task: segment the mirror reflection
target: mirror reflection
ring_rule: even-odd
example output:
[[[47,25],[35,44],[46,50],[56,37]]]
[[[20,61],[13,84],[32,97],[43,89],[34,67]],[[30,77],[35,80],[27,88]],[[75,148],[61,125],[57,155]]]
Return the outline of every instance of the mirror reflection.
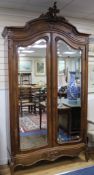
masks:
[[[47,88],[46,86],[47,82],[46,67],[46,47],[47,45],[45,40],[44,39],[40,39],[33,44],[25,47],[19,47],[18,50],[18,82],[19,100],[18,98],[19,104],[19,120],[20,140],[20,148],[21,150],[32,149],[45,146],[48,144],[47,133],[47,112],[46,108],[47,100]]]
[[[59,40],[57,43],[57,57],[58,63],[57,67],[58,71],[58,78],[57,76],[58,84],[58,95],[57,99],[58,107],[58,117],[57,136],[57,142],[60,144],[74,140],[78,140],[80,138],[80,134],[81,116],[81,51],[72,48],[62,40]]]

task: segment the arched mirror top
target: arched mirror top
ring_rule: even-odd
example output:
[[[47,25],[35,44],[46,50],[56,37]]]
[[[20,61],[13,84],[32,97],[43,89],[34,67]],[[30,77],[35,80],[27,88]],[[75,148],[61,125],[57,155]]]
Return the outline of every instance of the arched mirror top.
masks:
[[[63,35],[60,34],[60,35],[57,33],[54,34],[55,42],[58,43],[62,43],[65,50],[66,49],[68,51],[70,47],[72,49],[70,50],[75,50],[75,51],[79,50],[83,51],[85,49],[85,45],[80,42],[75,42],[75,40],[73,40],[64,34],[65,35],[61,34]]]

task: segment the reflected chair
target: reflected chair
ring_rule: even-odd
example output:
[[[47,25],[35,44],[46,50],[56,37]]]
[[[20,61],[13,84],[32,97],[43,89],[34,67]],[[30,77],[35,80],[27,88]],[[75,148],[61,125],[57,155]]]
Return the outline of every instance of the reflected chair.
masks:
[[[46,112],[46,103],[47,99],[46,101],[47,97],[47,93],[46,89],[40,89],[42,88],[35,90],[37,91],[32,91],[32,100],[33,98],[32,102],[33,101],[35,105],[35,113],[38,114],[39,114],[40,118],[40,130],[41,128],[42,122],[43,112]]]
[[[29,86],[20,86],[19,89],[19,107],[21,115],[22,117],[23,115],[23,114],[26,110],[29,114],[30,113],[35,111],[35,104],[32,100],[31,87]]]
[[[40,88],[38,89],[34,90],[36,89],[32,90],[32,94],[31,92],[32,96],[32,100],[35,105],[35,113],[39,112],[40,111],[39,107],[40,109],[40,102],[45,101],[47,97],[47,94],[46,89],[42,89]]]

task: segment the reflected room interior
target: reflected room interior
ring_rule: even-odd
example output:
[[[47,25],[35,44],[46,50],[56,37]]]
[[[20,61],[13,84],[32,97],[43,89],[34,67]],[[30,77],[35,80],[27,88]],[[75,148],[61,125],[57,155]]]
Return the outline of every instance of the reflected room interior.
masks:
[[[30,45],[23,47],[18,47],[18,80],[19,102],[19,113],[20,147],[21,150],[34,149],[41,147],[48,146],[48,137],[47,133],[48,129],[47,120],[48,119],[47,112],[47,89],[46,56],[46,50],[47,44],[45,39],[41,39]],[[76,49],[72,48],[62,40],[57,41],[57,62],[58,60],[57,68],[58,72],[57,77],[57,109],[58,113],[57,134],[57,143],[62,144],[74,140],[78,140],[80,137],[81,113],[81,51]]]
[[[58,74],[57,78],[58,90],[57,88],[58,94],[57,102],[58,110],[58,116],[57,135],[57,142],[60,144],[68,142],[75,140],[79,140],[80,138],[81,119],[81,51],[79,50],[77,50],[71,47],[63,41],[61,40],[60,39],[57,43],[57,62],[58,62],[57,66]]]
[[[19,92],[19,116],[20,144],[20,149],[22,150],[33,149],[45,146],[48,144],[47,137],[47,112],[46,108],[47,100],[47,91],[46,86],[47,82],[46,69],[46,40],[42,39],[37,41],[33,44],[26,47],[19,47],[18,50],[18,78],[19,86],[18,84]]]

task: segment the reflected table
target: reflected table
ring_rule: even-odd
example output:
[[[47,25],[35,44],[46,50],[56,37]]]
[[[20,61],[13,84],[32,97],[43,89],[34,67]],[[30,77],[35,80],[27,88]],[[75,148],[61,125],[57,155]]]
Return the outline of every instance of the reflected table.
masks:
[[[64,99],[60,102],[62,103],[58,103],[58,113],[59,127],[63,129],[70,135],[76,135],[74,134],[78,135],[80,134],[80,130],[81,116],[81,109],[80,102],[79,100],[77,104],[71,104],[67,101],[69,100],[67,99],[62,98]],[[44,111],[47,106],[46,102],[44,101],[42,102],[40,102],[39,115],[40,113],[40,129],[41,129],[42,113],[43,109]]]
[[[81,106],[80,99],[77,100],[77,103],[74,104],[69,102],[67,98],[62,100],[62,104],[70,108],[69,118],[65,120],[68,120],[69,126],[68,124],[70,134],[72,135],[76,135],[74,134],[79,135],[80,133],[80,129],[81,125],[80,127],[81,123]]]

